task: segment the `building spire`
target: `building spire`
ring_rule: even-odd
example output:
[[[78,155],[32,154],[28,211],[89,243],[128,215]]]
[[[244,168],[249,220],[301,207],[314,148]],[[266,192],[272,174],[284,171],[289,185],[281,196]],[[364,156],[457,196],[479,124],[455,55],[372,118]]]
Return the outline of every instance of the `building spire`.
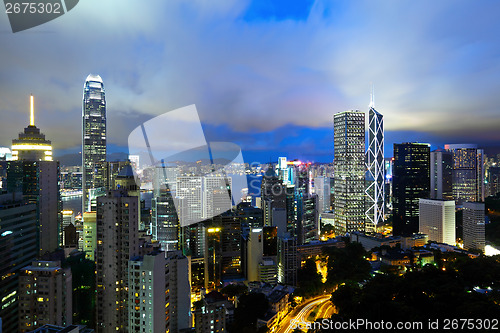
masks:
[[[369,106],[370,108],[374,108],[375,107],[374,96],[374,86],[372,82],[371,85],[371,89],[370,98],[370,102]]]
[[[30,96],[30,126],[35,126],[34,119],[34,98],[32,94]]]

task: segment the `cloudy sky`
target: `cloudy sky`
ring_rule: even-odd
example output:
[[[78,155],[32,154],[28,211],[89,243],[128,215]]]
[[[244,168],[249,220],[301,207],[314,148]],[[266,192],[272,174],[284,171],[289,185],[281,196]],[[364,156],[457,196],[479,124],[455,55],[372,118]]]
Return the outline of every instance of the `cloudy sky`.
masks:
[[[52,142],[58,154],[80,151],[82,90],[85,78],[90,73],[99,74],[105,82],[108,120],[108,143],[111,151],[126,151],[128,134],[140,124],[166,112],[192,104],[196,105],[208,141],[231,141],[242,147],[245,159],[266,162],[284,154],[289,157],[327,162],[333,159],[333,114],[348,109],[368,110],[371,82],[375,87],[375,106],[385,117],[386,139],[386,156],[391,156],[393,142],[414,141],[431,142],[435,148],[446,143],[479,143],[482,147],[500,145],[500,28],[499,1],[405,1],[401,0],[339,1],[160,0],[156,1],[124,0],[82,0],[74,9],[61,17],[38,27],[13,34],[6,13],[0,13],[0,146],[10,146],[11,141],[29,122],[29,93],[35,94],[37,124]]]

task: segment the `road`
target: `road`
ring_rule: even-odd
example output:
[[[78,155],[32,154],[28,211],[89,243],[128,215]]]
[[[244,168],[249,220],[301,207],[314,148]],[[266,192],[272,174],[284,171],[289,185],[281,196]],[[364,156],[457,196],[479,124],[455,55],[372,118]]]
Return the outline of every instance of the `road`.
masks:
[[[300,305],[284,318],[276,332],[279,333],[291,333],[298,325],[299,322],[304,329],[306,324],[308,322],[308,318],[311,312],[318,306],[317,317],[325,317],[332,314],[334,310],[333,306],[329,300],[330,300],[331,295],[322,295],[308,300],[304,303]]]

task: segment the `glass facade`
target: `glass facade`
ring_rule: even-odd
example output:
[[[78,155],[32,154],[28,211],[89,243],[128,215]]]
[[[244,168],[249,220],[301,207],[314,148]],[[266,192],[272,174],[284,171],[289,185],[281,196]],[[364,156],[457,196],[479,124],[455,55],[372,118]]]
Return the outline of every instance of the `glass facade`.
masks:
[[[83,97],[82,128],[82,157],[83,173],[82,177],[83,203],[82,212],[89,211],[89,189],[101,188],[106,186],[106,106],[104,86],[102,79],[99,75],[89,75],[85,81]]]
[[[394,145],[393,184],[393,232],[394,236],[409,236],[419,231],[419,198],[429,198],[430,192],[430,145],[422,143],[403,143]]]
[[[384,221],[385,207],[385,186],[384,143],[384,137],[383,116],[372,107],[369,109],[369,126],[368,135],[369,144],[366,156],[367,169],[366,208],[366,231],[374,231],[375,226]]]
[[[365,225],[365,115],[362,111],[349,111],[341,112],[334,115],[334,215],[334,227],[336,235],[344,235],[347,233],[355,231],[364,231]]]

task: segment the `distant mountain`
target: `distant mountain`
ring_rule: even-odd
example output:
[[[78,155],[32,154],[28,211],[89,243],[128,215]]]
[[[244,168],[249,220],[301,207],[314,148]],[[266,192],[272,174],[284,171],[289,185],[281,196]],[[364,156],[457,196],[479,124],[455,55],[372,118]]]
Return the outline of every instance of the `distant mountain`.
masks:
[[[73,154],[66,154],[59,156],[55,155],[54,159],[59,161],[61,166],[78,166],[82,164],[81,155],[80,153],[75,153]],[[124,161],[128,158],[128,154],[123,152],[116,152],[107,155],[107,161]]]

